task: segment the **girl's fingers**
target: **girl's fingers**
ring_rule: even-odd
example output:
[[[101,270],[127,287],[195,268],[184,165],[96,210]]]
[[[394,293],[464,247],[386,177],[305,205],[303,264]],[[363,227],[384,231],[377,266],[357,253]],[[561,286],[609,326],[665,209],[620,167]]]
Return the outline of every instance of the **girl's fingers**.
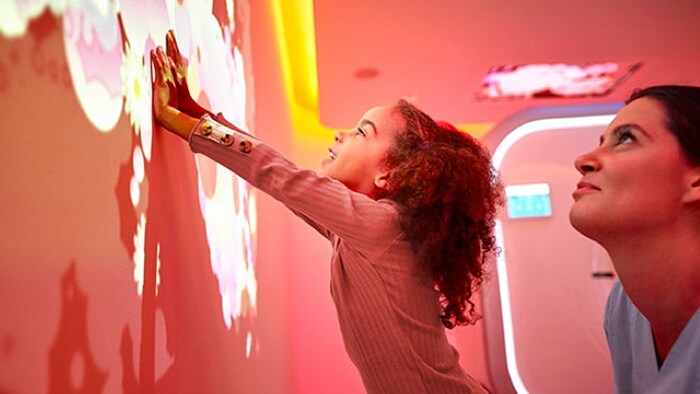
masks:
[[[171,81],[174,83],[173,74],[171,70],[172,65],[171,64],[166,57],[161,47],[159,47],[151,51],[151,58],[154,70],[154,83],[160,83],[165,84],[166,82]]]
[[[174,53],[174,48],[173,48],[171,36],[170,31],[166,34],[166,52],[168,56],[174,59],[175,54]]]
[[[156,50],[156,56],[158,60],[158,64],[164,81],[171,81],[174,83],[173,73],[171,71],[171,62],[167,56],[163,51],[162,47],[158,47]]]
[[[152,50],[150,54],[151,60],[151,62],[153,66],[153,81],[154,83],[158,83],[162,82],[161,64],[155,51],[156,50]]]
[[[174,65],[172,72],[178,81],[182,81],[185,77],[186,73],[186,68],[185,61],[180,51],[173,31],[170,29],[166,35],[166,51],[171,63]]]
[[[182,77],[178,71],[177,66],[173,63],[171,62],[170,64],[169,62],[170,68],[169,72],[174,76],[174,82],[178,82],[179,83],[181,81]]]
[[[181,58],[171,29],[166,36],[166,47],[167,55],[174,61],[176,65],[179,65]]]
[[[169,29],[167,36],[167,41],[171,54],[171,58],[172,56],[174,60],[176,60],[178,64],[181,64],[182,62],[181,52],[180,51],[173,31]]]

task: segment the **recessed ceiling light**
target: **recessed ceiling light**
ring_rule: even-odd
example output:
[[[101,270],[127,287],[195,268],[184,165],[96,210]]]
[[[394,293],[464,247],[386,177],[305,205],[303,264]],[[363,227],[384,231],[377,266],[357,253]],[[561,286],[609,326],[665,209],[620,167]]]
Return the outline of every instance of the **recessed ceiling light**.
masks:
[[[368,68],[363,68],[356,70],[353,74],[354,77],[358,79],[365,80],[376,78],[379,74],[379,72],[376,68],[366,67]]]

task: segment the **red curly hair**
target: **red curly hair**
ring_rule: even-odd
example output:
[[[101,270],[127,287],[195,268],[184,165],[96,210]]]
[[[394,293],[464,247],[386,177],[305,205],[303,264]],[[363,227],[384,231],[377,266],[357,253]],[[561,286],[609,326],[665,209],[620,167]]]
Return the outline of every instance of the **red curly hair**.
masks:
[[[409,239],[418,259],[431,274],[436,288],[441,293],[442,321],[447,328],[475,323],[478,319],[472,296],[482,283],[485,275],[484,262],[497,249],[493,232],[497,210],[502,203],[501,182],[492,166],[488,152],[472,137],[459,131],[450,124],[437,122],[408,102],[401,100],[394,108],[406,122],[406,130],[398,135],[395,144],[388,153],[384,163],[390,168],[389,189],[382,197],[393,200],[401,206],[400,219],[402,228]]]

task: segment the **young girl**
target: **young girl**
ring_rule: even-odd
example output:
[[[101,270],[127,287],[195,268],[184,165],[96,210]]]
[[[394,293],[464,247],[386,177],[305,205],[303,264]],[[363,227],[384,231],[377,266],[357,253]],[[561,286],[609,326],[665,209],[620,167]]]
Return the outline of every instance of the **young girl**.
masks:
[[[494,218],[500,199],[500,186],[490,164],[489,156],[475,140],[446,124],[439,124],[407,102],[371,109],[365,113],[354,130],[337,134],[319,173],[298,168],[267,145],[200,107],[190,98],[182,73],[182,61],[171,32],[167,37],[167,56],[160,47],[152,55],[155,72],[154,95],[154,117],[163,127],[188,141],[193,151],[204,154],[225,166],[256,187],[280,201],[317,230],[332,243],[331,272],[331,290],[347,352],[359,371],[369,393],[483,393],[483,387],[460,368],[456,351],[447,341],[444,329],[475,322],[476,317],[471,296],[482,280],[485,259],[495,248],[493,233]]]
[[[607,129],[598,148],[577,158],[574,164],[583,177],[573,194],[574,202],[570,212],[571,223],[581,233],[599,243],[608,251],[619,277],[609,296],[605,314],[605,330],[611,353],[617,393],[700,393],[700,231],[700,88],[687,86],[657,86],[635,92]]]

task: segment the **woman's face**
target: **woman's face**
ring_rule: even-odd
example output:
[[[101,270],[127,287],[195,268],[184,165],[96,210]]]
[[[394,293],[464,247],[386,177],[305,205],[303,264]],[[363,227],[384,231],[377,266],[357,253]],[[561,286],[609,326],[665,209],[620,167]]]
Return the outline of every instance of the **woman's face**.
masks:
[[[692,169],[683,155],[678,141],[666,127],[666,116],[662,103],[650,98],[640,98],[626,105],[609,125],[597,148],[576,158],[575,165],[582,177],[573,194],[574,202],[570,211],[570,221],[577,230],[586,236],[604,244],[607,237],[619,237],[630,231],[638,233],[650,230],[662,230],[673,224],[680,216],[684,206],[683,197],[688,187]]]
[[[329,156],[322,161],[320,174],[340,181],[353,191],[359,192],[375,198],[377,189],[386,187],[386,178],[387,172],[382,163],[388,151],[393,145],[396,137],[405,126],[401,115],[389,106],[373,108],[367,111],[353,130],[336,134],[335,144],[329,148]]]

